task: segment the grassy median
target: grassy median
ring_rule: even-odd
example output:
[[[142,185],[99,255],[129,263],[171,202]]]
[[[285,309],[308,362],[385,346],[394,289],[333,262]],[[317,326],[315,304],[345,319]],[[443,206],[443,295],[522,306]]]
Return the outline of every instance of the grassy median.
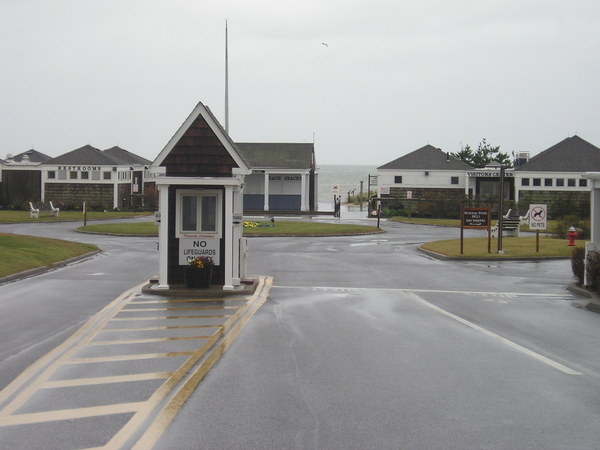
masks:
[[[375,233],[381,231],[377,227],[360,225],[313,222],[287,221],[278,221],[276,222],[245,222],[244,231],[244,236],[306,236],[349,235],[371,233]],[[102,234],[120,235],[151,236],[158,236],[158,226],[151,222],[140,222],[138,223],[132,223],[96,224],[78,227],[78,231]]]
[[[158,236],[158,226],[153,222],[140,222],[138,223],[125,223],[95,224],[78,227],[76,231],[99,234],[119,235],[128,236]]]
[[[0,211],[0,223],[21,223],[52,222],[83,222],[84,218],[82,211],[60,211],[59,216],[54,218],[49,211],[41,211],[38,218],[31,218],[28,211],[19,211],[8,210],[4,211]],[[148,215],[153,213],[145,212],[97,211],[89,211],[87,214],[87,221],[130,218]]]
[[[94,245],[37,237],[0,233],[0,254],[3,256],[0,259],[0,277],[40,267],[51,266],[56,263],[62,261],[89,253],[99,249]]]
[[[491,253],[488,253],[488,238],[472,238],[464,239],[463,246],[463,254],[460,253],[460,239],[436,241],[423,244],[421,248],[450,257],[461,258],[534,258],[557,257],[570,257],[574,246],[568,246],[568,241],[565,239],[555,239],[547,237],[540,237],[539,242],[539,252],[536,251],[536,236],[528,236],[526,237],[503,237],[502,242],[502,248],[504,254],[497,254],[498,243],[497,239],[491,239]],[[578,240],[574,242],[578,247],[582,247],[586,244],[584,240]]]

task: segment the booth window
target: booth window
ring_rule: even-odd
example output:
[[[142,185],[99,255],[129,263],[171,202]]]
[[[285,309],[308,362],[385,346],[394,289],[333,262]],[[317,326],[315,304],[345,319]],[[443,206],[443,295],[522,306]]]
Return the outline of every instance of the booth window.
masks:
[[[220,193],[212,191],[182,191],[178,192],[177,213],[177,232],[178,236],[186,234],[213,234],[217,238],[220,233]]]

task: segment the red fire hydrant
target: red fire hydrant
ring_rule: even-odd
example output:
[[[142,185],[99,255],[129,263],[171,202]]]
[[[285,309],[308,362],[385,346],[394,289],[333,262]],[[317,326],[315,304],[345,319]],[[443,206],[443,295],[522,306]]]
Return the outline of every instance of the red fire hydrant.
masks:
[[[577,237],[577,233],[578,235],[576,228],[572,226],[568,231],[567,235],[569,240],[568,246],[575,246],[575,240]]]

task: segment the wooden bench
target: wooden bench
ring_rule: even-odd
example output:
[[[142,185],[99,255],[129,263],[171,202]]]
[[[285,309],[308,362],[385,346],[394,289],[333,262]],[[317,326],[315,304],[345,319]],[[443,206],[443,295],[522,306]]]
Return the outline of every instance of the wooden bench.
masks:
[[[506,215],[503,216],[502,221],[502,228],[503,236],[513,236],[520,237],[520,225],[526,224],[529,216],[529,212],[524,216],[520,216],[517,211],[510,209],[509,210]],[[491,234],[493,238],[497,238],[498,234],[499,222],[491,228]]]

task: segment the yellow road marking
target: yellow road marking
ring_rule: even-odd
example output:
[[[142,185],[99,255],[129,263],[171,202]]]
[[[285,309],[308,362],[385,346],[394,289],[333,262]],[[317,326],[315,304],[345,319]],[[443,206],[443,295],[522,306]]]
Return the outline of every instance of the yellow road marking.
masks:
[[[88,332],[98,326],[96,318],[100,318],[107,314],[112,309],[129,297],[132,297],[147,282],[144,282],[123,293],[95,315],[93,319],[88,321],[71,336],[61,344],[45,355],[41,357],[26,369],[14,380],[10,384],[0,391],[0,404],[9,398],[20,388],[31,379],[45,366],[51,361],[59,357],[70,347],[74,345]]]
[[[174,341],[197,340],[207,339],[211,336],[187,336],[185,337],[173,337],[151,338],[129,339],[122,340],[94,341],[90,342],[87,346],[96,346],[119,345],[126,344],[149,343],[153,343]]]
[[[243,298],[232,297],[228,297],[223,299],[218,298],[206,299],[181,299],[159,300],[153,300],[133,301],[129,303],[134,304],[160,304],[183,303],[188,303],[211,302],[224,302],[235,301],[244,302],[248,299],[241,297]]]
[[[176,319],[198,319],[221,318],[227,318],[232,316],[230,315],[203,315],[199,316],[169,316],[147,317],[138,317],[116,318],[117,317],[111,318],[111,321],[125,321],[146,320],[153,320]]]
[[[133,447],[134,450],[144,450],[153,447],[173,420],[175,416],[200,382],[212,367],[227,350],[234,341],[247,322],[251,318],[267,299],[268,291],[272,284],[273,279],[269,277],[265,281],[261,288],[246,305],[250,304],[247,314],[237,322],[230,332],[226,335],[221,343],[213,350],[192,375],[178,390],[175,395],[167,405],[161,410],[141,437]],[[107,445],[108,448],[114,443],[112,439]]]
[[[126,328],[105,328],[100,331],[100,333],[109,332],[119,332],[142,331],[169,330],[184,329],[207,328],[221,328],[223,325],[182,325],[180,326],[158,326],[154,327]]]
[[[158,353],[142,354],[122,355],[98,357],[73,358],[63,363],[66,364],[80,364],[104,362],[110,362],[134,360],[152,359],[159,358],[173,357],[190,356],[195,352],[189,351],[183,352],[174,352]]]
[[[230,345],[251,317],[266,300],[273,279],[261,277],[256,290],[250,299],[244,298],[239,306],[215,307],[162,308],[158,310],[236,309],[232,315],[173,316],[150,318],[115,318],[122,312],[136,312],[126,307],[133,305],[138,286],[126,292],[95,316],[64,343],[28,369],[27,376],[13,383],[11,393],[1,392],[7,398],[22,389],[0,413],[1,426],[38,423],[114,414],[133,413],[132,417],[107,445],[112,448],[115,442],[125,443],[148,417],[190,372],[194,366],[200,363],[199,368],[190,378],[196,378],[198,371],[204,371],[199,379],[192,383],[194,387]],[[95,385],[133,381],[164,379],[164,383],[153,393],[147,401],[22,414],[14,414],[33,394],[41,389]],[[56,380],[49,379],[59,368],[67,365],[152,359],[166,357],[188,357],[175,372],[162,372]],[[192,339],[206,340],[203,346],[194,351],[75,358],[76,354],[86,347],[93,346],[193,340]],[[175,337],[93,341],[103,332],[184,329],[211,328],[216,331],[210,336]],[[227,319],[221,324],[140,327],[104,328],[113,321],[150,320],[155,319],[211,319],[216,320]],[[197,300],[174,300],[179,303],[194,301],[218,301],[222,299]],[[34,381],[23,390],[23,385],[36,375]],[[213,350],[204,361],[200,362],[212,348]],[[226,301],[237,299],[227,297]],[[190,386],[189,380],[183,386]]]
[[[71,409],[49,411],[43,412],[24,414],[14,414],[7,417],[3,417],[0,422],[0,426],[6,426],[30,424],[57,421],[78,419],[97,416],[114,415],[118,414],[135,412],[144,406],[144,402],[134,402],[130,403],[125,403],[100,406]]]
[[[42,385],[42,389],[82,386],[105,384],[138,381],[142,381],[167,378],[172,375],[173,372],[159,372],[157,373],[145,373],[125,375],[88,378],[84,378],[48,381]]]
[[[198,306],[196,307],[176,307],[154,308],[123,308],[120,312],[138,312],[142,311],[146,312],[151,311],[183,311],[206,310],[215,310],[236,309],[240,306]]]

